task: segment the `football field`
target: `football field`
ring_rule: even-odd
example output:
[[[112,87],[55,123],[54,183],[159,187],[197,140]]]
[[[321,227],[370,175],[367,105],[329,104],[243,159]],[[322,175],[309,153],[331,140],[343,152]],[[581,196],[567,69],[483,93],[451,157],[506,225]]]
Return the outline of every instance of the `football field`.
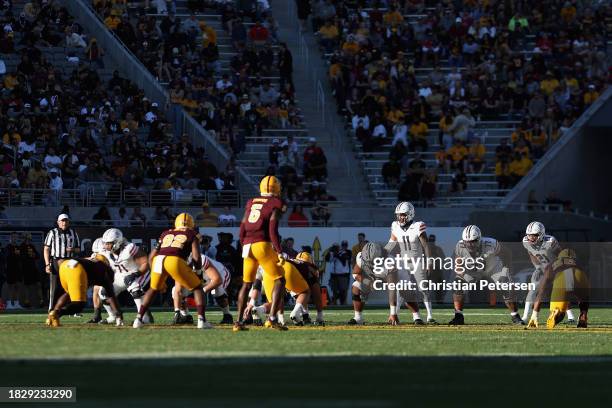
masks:
[[[348,310],[326,310],[327,327],[292,327],[285,333],[257,327],[245,332],[234,333],[229,326],[217,326],[212,330],[197,331],[194,327],[170,327],[171,312],[155,312],[156,324],[139,330],[86,324],[87,314],[82,318],[64,317],[60,328],[52,329],[44,326],[45,314],[0,314],[0,385],[77,386],[78,405],[89,406],[187,406],[198,404],[204,406],[364,406],[447,405],[457,400],[470,401],[475,405],[503,406],[542,403],[563,406],[575,404],[597,405],[610,397],[608,385],[612,379],[612,309],[596,308],[589,313],[589,328],[584,330],[562,324],[552,331],[542,327],[534,331],[511,325],[509,316],[502,307],[493,309],[466,309],[466,326],[413,326],[405,310],[400,317],[402,325],[396,328],[385,325],[388,309],[366,310],[366,326],[351,327],[344,324],[353,314]],[[453,316],[449,309],[436,309],[434,315],[443,324]],[[213,311],[207,314],[213,323],[221,319],[220,313]],[[133,314],[126,314],[126,321],[132,322]],[[541,318],[543,326],[547,311],[543,310]]]

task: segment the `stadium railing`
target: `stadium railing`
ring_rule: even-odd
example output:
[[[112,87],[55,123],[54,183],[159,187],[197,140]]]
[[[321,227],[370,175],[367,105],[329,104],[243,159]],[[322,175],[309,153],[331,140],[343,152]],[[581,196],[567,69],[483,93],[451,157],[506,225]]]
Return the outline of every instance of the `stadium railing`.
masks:
[[[36,189],[6,188],[0,189],[0,205],[7,207],[38,206],[61,206],[65,205],[77,207],[117,206],[138,207],[197,207],[207,201],[212,207],[222,207],[226,206],[235,207],[240,206],[241,200],[240,190],[150,190],[122,189],[121,183],[86,183],[77,188],[57,190],[45,189]]]

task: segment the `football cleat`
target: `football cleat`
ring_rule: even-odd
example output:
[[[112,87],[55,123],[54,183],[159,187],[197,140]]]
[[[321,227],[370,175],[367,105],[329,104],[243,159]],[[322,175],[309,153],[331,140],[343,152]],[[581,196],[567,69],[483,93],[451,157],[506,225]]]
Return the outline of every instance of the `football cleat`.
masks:
[[[132,328],[138,329],[142,328],[144,324],[143,323],[142,319],[141,319],[137,317],[134,321],[132,326],[134,327]]]
[[[248,329],[242,322],[238,321],[239,322],[235,322],[232,329],[233,332],[243,331],[247,331]]]
[[[527,328],[537,328],[539,327],[539,323],[537,319],[537,318],[532,317],[529,321],[527,325]]]
[[[175,312],[172,319],[172,325],[178,325],[182,324],[183,318],[183,317],[179,311],[175,311]]]
[[[455,313],[455,315],[453,319],[447,324],[450,325],[455,325],[453,326],[460,325],[464,325],[464,318],[463,314],[459,313]]]
[[[435,320],[436,319],[431,318],[427,319],[427,324],[432,325],[436,325],[440,324]]]
[[[198,319],[197,328],[200,329],[212,329],[213,327],[213,325],[209,322],[202,319]]]
[[[349,325],[364,325],[364,321],[362,320],[356,320],[355,318],[351,318],[347,323]]]
[[[555,310],[551,311],[549,316],[547,319],[546,325],[547,329],[552,329],[563,320],[565,316],[565,312],[563,312],[559,309],[553,309]]]
[[[53,311],[49,312],[47,322],[48,322],[47,325],[51,327],[57,327],[61,326],[60,322],[59,317],[56,311],[52,310]]]
[[[233,324],[233,318],[231,314],[224,314],[222,319],[219,324]]]
[[[182,320],[183,324],[188,325],[192,325],[194,322],[193,316],[191,314],[187,314],[189,315],[182,316]]]
[[[516,325],[525,325],[525,323],[518,314],[516,315],[511,316],[512,320],[512,323]]]
[[[312,324],[312,321],[308,313],[306,313],[302,315],[302,317],[304,325]]]
[[[325,326],[325,322],[322,320],[316,320],[314,324],[316,326],[321,326],[321,327]]]
[[[425,322],[421,319],[416,319],[413,321],[414,325],[425,325]]]
[[[116,321],[117,317],[115,316],[110,315],[105,319],[103,319],[98,323],[103,325],[110,324],[116,324]]]
[[[103,319],[99,316],[94,316],[88,321],[86,322],[89,324],[97,324],[101,322],[102,320]]]
[[[143,323],[148,324],[152,324],[154,323],[154,319],[152,313],[149,311],[147,311],[143,317]]]
[[[281,324],[278,320],[272,321],[268,319],[264,324],[264,327],[267,328],[275,329],[281,331],[287,331],[288,329],[287,327]]]
[[[297,326],[304,326],[304,322],[303,321],[299,321],[296,316],[291,316],[290,318],[294,325]]]
[[[579,328],[587,328],[587,315],[585,314],[581,314],[579,317],[578,323],[576,327]]]

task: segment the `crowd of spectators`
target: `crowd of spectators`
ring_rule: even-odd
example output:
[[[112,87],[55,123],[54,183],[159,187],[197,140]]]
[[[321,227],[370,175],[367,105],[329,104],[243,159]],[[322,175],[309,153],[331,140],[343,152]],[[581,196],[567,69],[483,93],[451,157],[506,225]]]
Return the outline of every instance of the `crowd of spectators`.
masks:
[[[142,2],[136,7],[129,8],[122,2],[94,1],[94,7],[104,21],[158,79],[169,87],[171,103],[177,107],[183,106],[216,139],[230,147],[234,157],[239,159],[247,140],[261,140],[264,129],[295,129],[303,127],[301,114],[296,104],[293,82],[293,58],[287,46],[278,40],[278,28],[267,1],[200,1],[188,2],[190,14],[188,18],[178,18],[173,2]],[[269,166],[265,173],[280,176],[287,198],[293,200],[303,181],[325,181],[327,174],[325,154],[312,137],[300,155],[298,145],[290,134],[282,144],[276,138],[268,150]],[[235,55],[229,62],[229,69],[225,69],[220,58],[219,36],[224,34],[230,37]],[[220,15],[224,33],[220,33],[197,14],[205,12]]]
[[[89,182],[120,183],[124,192],[130,196],[128,205],[137,206],[146,202],[147,189],[167,190],[168,200],[185,204],[204,200],[200,190],[234,190],[235,167],[232,163],[221,172],[211,164],[204,150],[194,148],[186,137],[175,137],[161,109],[129,81],[121,77],[117,70],[108,81],[101,77],[99,70],[103,65],[103,51],[56,1],[31,0],[18,15],[14,14],[10,2],[3,2],[0,18],[4,27],[2,43],[6,72],[0,75],[0,133],[3,137],[2,164],[0,188],[25,189],[48,189],[56,194],[42,194],[38,191],[1,191],[0,200],[5,202],[9,199],[29,205],[56,205],[61,190],[77,189]],[[59,51],[65,55],[65,61],[52,63],[46,58]],[[112,200],[120,201],[121,196],[112,194],[117,188],[108,192]],[[17,62],[15,69],[7,62],[11,60]]]
[[[545,152],[599,96],[610,83],[610,68],[607,57],[606,18],[610,18],[612,7],[609,2],[589,1],[544,0],[536,2],[520,0],[498,1],[492,0],[453,2],[410,0],[298,0],[298,16],[305,27],[309,16],[322,50],[329,60],[329,76],[336,98],[338,112],[345,116],[365,152],[384,151],[383,146],[391,145],[388,162],[382,171],[386,188],[399,188],[400,198],[425,199],[435,193],[437,173],[454,173],[450,191],[462,191],[466,186],[466,175],[495,169],[501,190],[513,186]],[[512,136],[507,154],[495,154],[495,163],[485,159],[487,136],[473,131],[478,121],[501,120],[520,122]],[[415,170],[410,166],[416,154],[408,152],[435,152],[436,164]],[[438,151],[431,151],[427,137],[430,123],[438,123]]]

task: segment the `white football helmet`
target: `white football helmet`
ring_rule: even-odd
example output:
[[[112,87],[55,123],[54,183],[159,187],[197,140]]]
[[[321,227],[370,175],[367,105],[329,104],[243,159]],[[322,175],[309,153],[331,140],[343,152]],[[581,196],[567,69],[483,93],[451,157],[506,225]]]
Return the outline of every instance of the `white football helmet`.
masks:
[[[415,216],[415,210],[413,205],[409,202],[401,202],[396,206],[395,211],[396,219],[402,227],[413,220]]]
[[[462,233],[462,239],[468,249],[468,250],[472,251],[478,248],[482,235],[480,229],[475,225],[469,225],[465,227]]]
[[[95,254],[102,253],[104,250],[105,252],[104,243],[102,239],[103,238],[98,238],[93,242],[92,247],[92,253]]]
[[[535,221],[528,224],[525,234],[527,235],[527,239],[533,244],[537,244],[541,243],[544,237],[545,233],[545,227],[541,222]],[[534,236],[534,235],[538,237],[533,241],[530,236]]]
[[[113,244],[112,249],[113,252],[117,252],[123,244],[125,240],[122,233],[119,229],[115,228],[110,228],[105,231],[102,237],[103,244],[111,243]]]

